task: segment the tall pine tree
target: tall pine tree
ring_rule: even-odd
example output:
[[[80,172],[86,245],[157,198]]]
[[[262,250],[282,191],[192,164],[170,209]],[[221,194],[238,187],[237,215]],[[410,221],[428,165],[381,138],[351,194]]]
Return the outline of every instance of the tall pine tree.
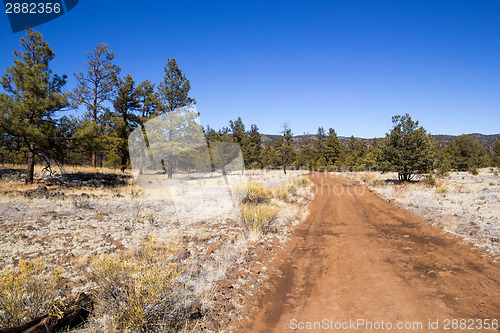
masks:
[[[105,147],[104,123],[102,118],[106,110],[105,102],[111,102],[118,77],[121,68],[113,63],[114,57],[114,52],[109,50],[107,44],[97,44],[92,53],[86,53],[87,60],[84,64],[86,68],[86,72],[74,73],[77,81],[77,86],[74,91],[74,99],[76,103],[85,105],[87,111],[79,129],[75,134],[76,138],[91,150],[92,160],[92,166],[96,168],[97,162],[97,156],[103,152]]]
[[[114,112],[110,113],[110,122],[111,130],[109,135],[112,140],[112,147],[110,151],[112,158],[111,160],[115,159],[114,164],[118,164],[123,172],[129,166],[130,160],[128,149],[128,138],[133,129],[138,125],[140,119],[136,114],[140,106],[138,92],[132,77],[129,73],[124,79],[120,78],[118,81],[117,86],[116,95],[113,101]]]
[[[13,66],[9,67],[1,80],[1,84],[5,92],[0,95],[0,128],[13,137],[19,139],[27,150],[27,174],[26,183],[33,183],[34,173],[35,155],[51,149],[54,144],[53,139],[57,140],[56,112],[62,110],[68,106],[68,95],[61,92],[66,82],[66,76],[60,77],[52,74],[49,65],[55,54],[49,46],[43,39],[42,35],[38,32],[28,29],[25,37],[21,38],[21,49],[13,52],[16,58]]]
[[[190,86],[190,82],[182,72],[174,58],[168,59],[166,67],[164,69],[165,75],[163,81],[158,85],[159,107],[160,113],[165,112],[171,112],[179,108],[191,105],[196,103],[195,100],[189,97]],[[167,157],[161,161],[164,172],[168,172],[168,178],[173,178],[176,151],[169,150],[167,153]],[[174,131],[169,131],[169,136],[166,141],[171,141],[175,139],[172,135]]]

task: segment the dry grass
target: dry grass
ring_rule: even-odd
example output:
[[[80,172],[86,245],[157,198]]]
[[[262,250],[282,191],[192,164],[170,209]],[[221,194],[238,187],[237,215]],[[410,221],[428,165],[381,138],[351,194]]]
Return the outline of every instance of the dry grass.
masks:
[[[442,195],[442,196],[446,196],[448,193],[448,189],[445,187],[441,186],[436,188],[436,193]]]
[[[30,321],[52,310],[56,303],[60,294],[61,272],[60,268],[47,273],[47,267],[42,259],[38,259],[31,261],[21,260],[15,269],[5,269],[0,272],[0,327],[6,328],[20,325]]]
[[[260,235],[269,233],[273,228],[273,223],[278,219],[279,210],[276,206],[269,204],[260,204],[256,205],[248,204],[241,204],[241,211],[242,221],[247,229],[254,235]]]
[[[41,191],[49,195],[26,196],[21,193],[0,193],[0,229],[3,236],[0,240],[0,269],[16,270],[20,259],[41,257],[45,259],[48,269],[54,269],[60,265],[67,290],[73,296],[81,292],[95,294],[98,305],[91,322],[80,332],[154,331],[176,331],[172,327],[183,321],[182,316],[189,312],[183,307],[193,300],[201,302],[207,320],[219,314],[221,298],[213,298],[219,282],[235,271],[247,272],[254,263],[249,263],[246,254],[248,244],[258,238],[259,242],[286,241],[292,225],[300,223],[306,217],[307,207],[308,179],[295,172],[285,175],[278,171],[265,172],[253,171],[247,176],[251,182],[245,190],[246,210],[245,220],[249,223],[242,223],[240,204],[230,211],[220,205],[221,200],[210,200],[210,196],[217,197],[219,189],[213,190],[212,179],[200,180],[192,179],[188,190],[199,193],[195,200],[186,201],[180,206],[165,189],[144,189],[131,185],[111,187],[69,183],[62,186],[39,179],[37,184],[26,186],[21,179],[1,179],[0,185],[16,190],[37,190],[40,185],[47,187]],[[169,259],[145,260],[169,251],[158,242],[150,251],[142,240],[152,233],[167,244],[178,239],[182,254],[177,259],[175,250]],[[297,204],[292,196],[287,202],[274,198],[273,189],[287,183],[296,188]],[[164,311],[148,304],[161,293],[168,296],[166,304],[176,304]],[[230,299],[235,308],[241,309],[241,299]],[[158,292],[155,296],[147,291],[148,284]],[[167,263],[175,264],[175,270],[166,271]],[[111,290],[120,297],[114,299],[105,290]],[[234,285],[245,285],[248,281],[236,281]],[[113,283],[105,285],[105,275]],[[56,192],[62,192],[63,196],[52,196]],[[70,171],[84,172],[78,168]],[[147,256],[148,251],[157,254]]]
[[[173,243],[159,243],[148,237],[137,252],[130,254],[119,252],[112,255],[97,256],[92,262],[90,267],[92,278],[96,285],[95,297],[96,299],[97,315],[108,315],[111,322],[107,327],[115,327],[116,331],[137,332],[157,331],[159,324],[165,329],[175,330],[182,326],[186,319],[183,309],[186,304],[185,300],[181,299],[181,286],[178,282],[178,278],[184,269],[174,261],[178,247]]]
[[[241,202],[244,203],[258,204],[265,203],[269,203],[273,196],[272,191],[269,187],[260,184],[254,183],[249,183],[237,189],[240,194],[237,196],[241,198]]]
[[[379,186],[384,184],[383,180],[379,179],[374,173],[370,172],[367,172],[363,174],[362,178],[361,178],[364,183],[371,186]]]

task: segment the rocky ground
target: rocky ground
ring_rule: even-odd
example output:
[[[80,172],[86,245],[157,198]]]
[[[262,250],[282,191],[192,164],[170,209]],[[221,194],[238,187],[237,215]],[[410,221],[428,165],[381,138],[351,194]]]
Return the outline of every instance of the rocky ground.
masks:
[[[3,173],[0,189],[0,269],[12,269],[23,259],[44,258],[48,270],[61,266],[65,285],[65,294],[68,299],[74,297],[80,292],[91,292],[94,285],[89,279],[88,263],[97,255],[119,251],[134,251],[146,237],[151,236],[159,241],[180,243],[180,260],[187,268],[181,277],[190,299],[196,299],[194,312],[198,312],[195,328],[201,330],[222,331],[232,322],[237,322],[244,299],[265,284],[267,272],[261,260],[285,243],[292,227],[305,219],[308,203],[312,198],[307,188],[300,188],[295,197],[285,201],[273,198],[271,204],[279,209],[279,215],[271,232],[265,235],[250,233],[241,222],[238,206],[213,204],[221,199],[220,188],[214,187],[212,183],[196,180],[190,188],[196,187],[196,193],[203,193],[203,199],[191,197],[184,201],[182,195],[156,189],[146,189],[134,186],[131,177],[126,175],[99,174],[87,178],[84,172],[58,176],[59,182],[38,174],[36,185],[23,185],[20,174],[10,170]],[[286,175],[278,171],[250,171],[245,174],[246,182],[259,183],[273,188],[289,180],[300,176],[303,172],[291,172]]]

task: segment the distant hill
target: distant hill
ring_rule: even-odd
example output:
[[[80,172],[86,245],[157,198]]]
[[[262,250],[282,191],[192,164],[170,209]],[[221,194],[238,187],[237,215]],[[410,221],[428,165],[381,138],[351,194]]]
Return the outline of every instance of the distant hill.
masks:
[[[496,141],[500,134],[486,135],[481,134],[477,133],[467,134],[480,142],[485,148],[489,152],[491,152],[494,146]],[[438,143],[440,147],[444,146],[450,143],[457,136],[451,135],[431,135]],[[308,135],[299,135],[294,137],[293,146],[298,147],[305,142],[308,137],[314,140],[317,136],[313,134]],[[279,135],[274,135],[262,134],[262,140],[264,144],[268,142],[273,143],[278,140],[283,136]],[[346,145],[350,137],[338,136],[339,139],[342,145]],[[374,139],[356,138],[370,142]],[[377,140],[381,140],[383,138],[376,138]]]

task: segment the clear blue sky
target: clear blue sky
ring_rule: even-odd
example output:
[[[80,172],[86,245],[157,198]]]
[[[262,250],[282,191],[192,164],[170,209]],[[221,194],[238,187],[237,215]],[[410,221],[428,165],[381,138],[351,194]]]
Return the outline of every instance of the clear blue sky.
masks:
[[[284,122],[288,122],[295,134],[316,133],[318,126],[334,128],[340,136],[381,137],[391,128],[391,115],[409,113],[433,134],[500,133],[500,1],[479,0],[461,1],[271,1],[102,1],[80,0],[79,4],[64,16],[36,28],[57,54],[52,66],[54,73],[69,75],[68,89],[74,87],[74,72],[83,70],[84,53],[93,49],[96,43],[107,43],[115,52],[117,64],[121,66],[123,74],[131,74],[137,82],[147,79],[159,84],[168,58],[175,57],[190,82],[202,123],[218,129],[240,115],[248,127],[255,122],[263,133],[278,134]],[[13,62],[12,50],[19,48],[19,39],[24,33],[11,33],[6,13],[0,13],[0,69],[3,73]]]

